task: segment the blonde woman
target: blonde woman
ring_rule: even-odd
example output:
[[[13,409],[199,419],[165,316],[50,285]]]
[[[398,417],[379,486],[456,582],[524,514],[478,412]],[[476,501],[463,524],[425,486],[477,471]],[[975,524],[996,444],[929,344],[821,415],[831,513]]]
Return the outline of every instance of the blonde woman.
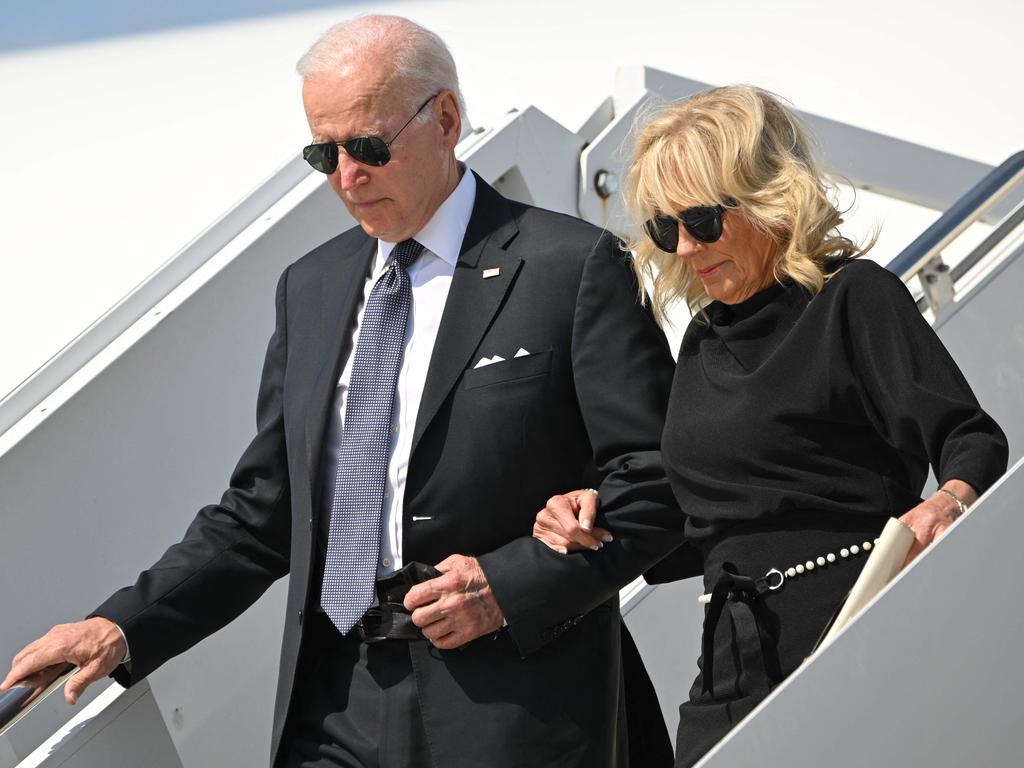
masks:
[[[639,131],[625,192],[642,236],[630,243],[639,276],[654,280],[653,307],[661,318],[674,300],[685,300],[694,315],[682,341],[662,442],[663,461],[686,521],[687,544],[702,554],[706,592],[713,596],[706,613],[700,671],[680,712],[676,766],[691,765],[802,662],[857,576],[865,554],[889,516],[900,517],[916,534],[915,554],[939,535],[1006,470],[1007,446],[1002,430],[980,409],[971,389],[897,277],[861,256],[864,251],[836,230],[841,220],[805,133],[792,112],[771,95],[749,86],[717,88],[666,108]],[[555,499],[538,515],[534,534],[553,547],[571,551],[605,532],[592,527],[593,494],[574,493]],[[940,488],[926,499],[920,498],[930,463]]]

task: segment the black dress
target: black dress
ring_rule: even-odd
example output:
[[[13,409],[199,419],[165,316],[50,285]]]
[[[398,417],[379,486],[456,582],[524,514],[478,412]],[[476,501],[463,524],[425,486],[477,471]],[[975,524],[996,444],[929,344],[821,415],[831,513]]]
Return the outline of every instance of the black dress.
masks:
[[[711,304],[690,323],[682,342],[662,443],[664,462],[677,499],[687,516],[687,539],[703,553],[706,592],[721,584],[739,584],[731,600],[717,600],[706,626],[700,673],[681,712],[677,746],[677,766],[691,765],[803,661],[857,576],[864,559],[863,544],[875,539],[888,517],[899,517],[918,503],[930,464],[940,482],[960,478],[982,493],[1006,470],[1007,444],[1000,427],[982,410],[962,375],[898,278],[870,261],[853,261],[840,269],[813,300],[798,284],[774,285],[738,305]],[[784,571],[810,560],[813,567],[768,593],[736,577],[762,577],[771,567]]]

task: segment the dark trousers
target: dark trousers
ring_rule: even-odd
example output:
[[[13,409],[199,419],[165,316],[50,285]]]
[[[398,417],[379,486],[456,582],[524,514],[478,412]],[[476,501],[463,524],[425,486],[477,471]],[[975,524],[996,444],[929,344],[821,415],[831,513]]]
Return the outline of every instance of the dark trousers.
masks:
[[[293,708],[286,725],[280,764],[288,768],[430,768],[431,762],[407,641],[390,641],[368,644],[361,641],[355,632],[343,637],[323,614],[314,614],[310,648]]]
[[[301,666],[296,699],[288,720],[277,765],[283,768],[423,768],[432,766],[407,642],[389,641],[367,645],[356,636],[342,637],[323,614],[312,615],[307,654]],[[622,666],[629,733],[629,765],[639,768],[659,768],[672,765],[672,750],[656,694],[630,635],[622,626]]]

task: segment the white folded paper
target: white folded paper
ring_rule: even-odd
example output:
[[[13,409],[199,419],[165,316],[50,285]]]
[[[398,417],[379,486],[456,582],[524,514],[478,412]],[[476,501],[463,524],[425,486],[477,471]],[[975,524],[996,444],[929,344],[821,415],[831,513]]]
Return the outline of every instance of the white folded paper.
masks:
[[[911,529],[895,518],[890,518],[877,541],[847,599],[828,632],[819,644],[817,651],[829,644],[835,637],[901,570],[915,538]]]

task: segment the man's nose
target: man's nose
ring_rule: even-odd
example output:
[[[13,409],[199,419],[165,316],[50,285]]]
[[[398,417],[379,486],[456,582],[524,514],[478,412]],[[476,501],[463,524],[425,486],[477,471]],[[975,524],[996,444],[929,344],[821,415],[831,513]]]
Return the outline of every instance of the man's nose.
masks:
[[[338,174],[341,190],[348,190],[362,185],[369,181],[369,175],[367,166],[356,161],[352,158],[343,149],[339,153],[338,169],[334,172]]]

